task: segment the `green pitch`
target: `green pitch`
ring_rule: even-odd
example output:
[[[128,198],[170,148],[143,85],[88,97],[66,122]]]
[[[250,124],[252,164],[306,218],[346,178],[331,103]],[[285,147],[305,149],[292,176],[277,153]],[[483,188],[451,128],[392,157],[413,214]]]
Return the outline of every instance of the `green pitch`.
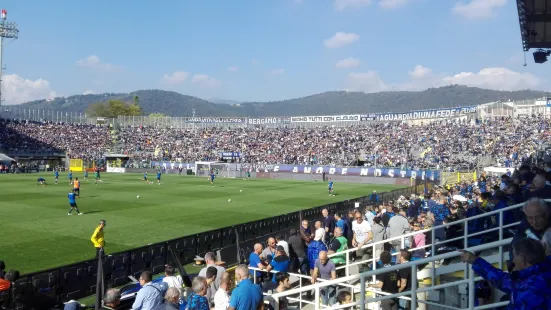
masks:
[[[205,177],[163,175],[161,185],[146,183],[140,180],[142,174],[102,174],[103,183],[94,184],[92,172],[88,182],[83,180],[83,173],[74,173],[81,181],[81,198],[76,201],[83,215],[67,215],[69,208],[67,195],[73,187],[69,185],[66,173],[61,174],[59,184],[53,184],[53,173],[36,174],[0,174],[0,218],[2,222],[0,236],[0,260],[4,260],[8,269],[14,269],[26,273],[42,270],[93,258],[95,254],[90,238],[100,218],[108,221],[105,229],[106,253],[112,253],[205,231],[269,217],[367,195],[374,190],[382,193],[399,187],[390,185],[367,185],[335,182],[335,196],[329,196],[324,182],[304,182],[254,179],[250,180],[216,178],[214,189]],[[48,186],[37,186],[36,179],[40,176],[46,179]],[[156,182],[155,175],[150,175],[151,181]]]

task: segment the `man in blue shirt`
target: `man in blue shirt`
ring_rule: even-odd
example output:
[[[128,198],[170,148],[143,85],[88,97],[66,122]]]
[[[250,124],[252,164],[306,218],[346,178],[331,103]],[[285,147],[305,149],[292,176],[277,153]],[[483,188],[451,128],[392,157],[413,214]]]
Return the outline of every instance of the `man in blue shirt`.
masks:
[[[235,271],[235,276],[237,284],[231,295],[230,302],[228,310],[248,310],[263,309],[263,297],[262,292],[260,287],[252,282],[249,278],[249,274],[248,269],[246,265],[239,265]]]
[[[37,180],[37,185],[47,185],[45,179],[41,177],[40,176]]]
[[[331,195],[335,196],[334,194],[333,183],[333,182],[330,178],[329,180],[328,186],[328,190],[330,197]]]
[[[72,215],[72,211],[74,210],[76,211],[78,215],[82,215],[82,214],[79,210],[76,203],[76,196],[74,192],[70,192],[68,195],[69,202],[70,206],[70,209],[68,215]]]
[[[263,249],[261,244],[259,243],[258,243],[254,245],[254,251],[250,254],[249,259],[249,267],[252,267],[264,270],[266,266],[263,263],[260,257],[261,252],[262,253]],[[256,283],[260,283],[262,274],[260,271],[256,271],[256,277],[252,279],[256,279]],[[252,269],[250,272],[251,276],[254,276],[254,272]]]
[[[136,296],[135,301],[132,306],[132,310],[149,310],[153,309],[159,305],[163,304],[163,297],[164,293],[168,288],[164,282],[161,282],[161,284],[152,283],[152,275],[150,271],[143,271],[140,277],[139,282],[142,287],[138,292]]]
[[[54,175],[55,179],[54,183],[57,184],[58,182],[59,175],[59,171],[57,170],[55,170]]]
[[[210,174],[210,182],[213,187],[214,187],[214,183],[215,175],[213,169]]]
[[[68,176],[69,180],[69,184],[73,183],[72,182],[73,177],[72,172],[72,170],[70,170]]]
[[[156,180],[157,178],[158,185],[160,185],[161,177],[161,171],[159,171],[161,170],[157,171]]]

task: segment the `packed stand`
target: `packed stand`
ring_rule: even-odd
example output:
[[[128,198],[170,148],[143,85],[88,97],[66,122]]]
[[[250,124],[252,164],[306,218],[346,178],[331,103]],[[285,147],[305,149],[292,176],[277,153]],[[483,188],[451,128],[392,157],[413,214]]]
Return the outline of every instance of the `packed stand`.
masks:
[[[112,141],[109,128],[105,126],[93,125],[71,124],[47,122],[37,122],[13,120],[0,119],[0,148],[8,152],[28,152],[32,153],[49,152],[67,152],[69,157],[81,159],[97,159],[102,158],[111,145]]]
[[[346,165],[355,164],[358,158],[363,159],[367,166],[414,168],[437,168],[460,167],[473,169],[477,164],[477,158],[488,157],[496,164],[507,167],[513,167],[538,149],[538,145],[549,139],[551,124],[549,119],[534,117],[521,119],[506,119],[473,123],[441,121],[419,126],[415,126],[402,123],[373,123],[361,126],[341,127],[295,128],[269,128],[261,127],[190,129],[174,128],[130,127],[122,128],[120,136],[126,151],[144,160],[169,160],[185,162],[217,160],[219,152],[242,152],[241,162],[259,165],[274,164],[333,165]]]

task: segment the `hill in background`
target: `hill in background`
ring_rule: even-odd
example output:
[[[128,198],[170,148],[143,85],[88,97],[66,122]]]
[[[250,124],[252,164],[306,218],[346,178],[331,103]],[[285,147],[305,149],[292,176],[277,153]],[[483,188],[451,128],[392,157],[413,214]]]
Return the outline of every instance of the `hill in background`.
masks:
[[[145,114],[160,113],[171,116],[191,116],[195,108],[195,116],[248,116],[252,117],[273,116],[318,115],[350,114],[392,112],[405,112],[415,110],[444,108],[464,106],[472,106],[496,101],[523,100],[551,96],[548,92],[528,90],[516,91],[500,91],[455,85],[437,88],[433,88],[418,92],[404,91],[371,93],[336,91],[332,91],[300,98],[279,101],[265,102],[249,102],[237,104],[228,104],[229,100],[215,100],[222,103],[215,103],[192,96],[183,95],[177,92],[160,90],[141,90],[129,93],[113,93],[82,95],[77,95],[49,100],[38,100],[18,105],[23,108],[53,110],[67,112],[80,112],[84,113],[90,104],[112,100],[120,100],[132,102],[135,95],[139,97],[141,107]]]

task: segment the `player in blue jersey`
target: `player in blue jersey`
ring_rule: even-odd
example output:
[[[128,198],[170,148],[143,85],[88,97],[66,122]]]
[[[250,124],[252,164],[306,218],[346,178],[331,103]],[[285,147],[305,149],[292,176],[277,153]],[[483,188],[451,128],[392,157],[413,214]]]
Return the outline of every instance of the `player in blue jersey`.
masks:
[[[156,177],[158,184],[159,185],[160,185],[161,179],[161,170],[158,170],[157,173]]]
[[[143,180],[147,183],[148,183],[148,172],[146,172],[148,171],[144,172],[143,176]]]
[[[73,174],[72,175],[72,170],[70,170],[68,176],[69,180],[69,184],[72,184]]]
[[[212,186],[213,188],[214,186],[215,175],[213,170],[211,170],[210,175],[210,182]]]
[[[46,180],[44,178],[40,177],[37,180],[37,185],[41,185],[43,186],[47,185],[46,182]]]
[[[334,194],[334,190],[333,183],[332,179],[329,179],[328,188],[329,195],[335,196]]]
[[[88,172],[86,169],[84,172],[84,180],[88,181]]]
[[[70,206],[70,209],[68,215],[72,215],[72,211],[74,210],[76,211],[78,215],[82,215],[82,214],[79,210],[76,203],[76,196],[75,192],[70,192],[68,195],[69,202]]]
[[[57,184],[58,184],[59,175],[59,171],[57,170],[55,170],[54,175],[55,179],[54,183]]]

